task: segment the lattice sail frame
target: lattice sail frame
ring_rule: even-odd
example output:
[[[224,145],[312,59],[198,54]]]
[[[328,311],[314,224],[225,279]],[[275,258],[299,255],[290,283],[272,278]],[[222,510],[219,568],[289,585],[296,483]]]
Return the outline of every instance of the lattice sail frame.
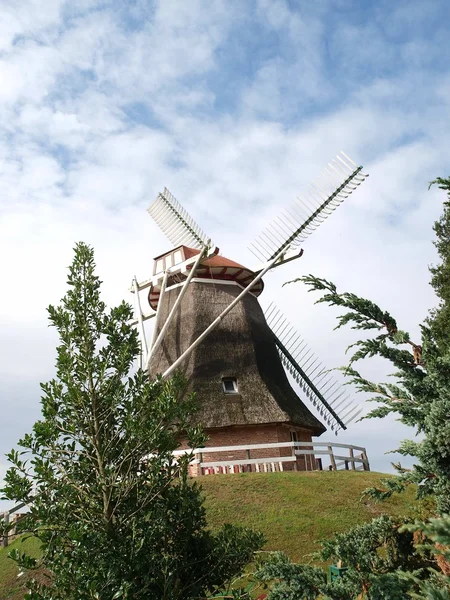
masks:
[[[283,365],[302,389],[307,397],[331,429],[337,434],[339,430],[345,429],[363,410],[352,400],[344,387],[330,375],[330,371],[324,367],[289,321],[284,317],[279,309],[272,303],[265,312],[266,321],[272,332]]]
[[[213,248],[213,242],[198,225],[195,221],[170,192],[166,187],[163,192],[159,193],[157,197],[147,210],[159,227],[169,240],[175,247],[183,245],[198,249],[209,248]]]
[[[342,151],[327,166],[319,177],[309,185],[309,190],[288,207],[284,209],[278,217],[250,244],[249,249],[259,260],[267,261],[299,245],[363,182],[368,175],[362,173],[362,167],[357,165]]]

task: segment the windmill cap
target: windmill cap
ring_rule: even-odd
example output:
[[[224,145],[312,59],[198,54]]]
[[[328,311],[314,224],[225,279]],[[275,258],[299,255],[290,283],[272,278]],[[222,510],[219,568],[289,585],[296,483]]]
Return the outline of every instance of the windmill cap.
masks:
[[[232,260],[220,255],[212,255],[201,260],[194,277],[197,278],[211,280],[220,283],[220,281],[235,282],[243,288],[247,287],[250,282],[258,275],[246,267]],[[156,310],[158,304],[160,292],[160,284],[150,286],[149,297],[149,302],[152,309]],[[167,287],[180,282],[187,277],[187,273],[192,267],[192,265],[188,265],[186,273],[177,273],[172,277],[168,276]],[[200,253],[200,250],[181,245],[177,250],[182,249],[185,259],[190,258]],[[264,287],[263,281],[259,280],[251,290],[251,293],[256,296],[260,295]],[[159,260],[168,253],[155,257],[155,260]]]

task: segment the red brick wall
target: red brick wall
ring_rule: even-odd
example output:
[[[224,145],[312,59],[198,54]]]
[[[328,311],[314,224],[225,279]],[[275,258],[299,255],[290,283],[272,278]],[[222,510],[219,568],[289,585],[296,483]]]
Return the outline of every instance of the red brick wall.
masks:
[[[280,426],[278,428],[278,442],[284,442],[291,441],[291,431],[295,431],[297,435],[297,441],[312,442],[312,437],[310,431],[296,427]],[[283,466],[284,470],[312,470],[315,464],[315,460],[312,456],[311,457],[298,456],[296,462],[297,463],[285,463]],[[292,448],[280,448],[280,456],[288,456],[292,455]],[[303,448],[310,450],[311,448],[307,446]]]
[[[244,427],[231,427],[206,431],[209,437],[205,445],[207,447],[230,446],[257,444],[291,442],[291,430],[296,430],[298,441],[306,441],[311,442],[311,432],[300,428],[283,425],[272,424]],[[292,456],[292,448],[267,448],[248,451],[242,450],[220,452],[211,452],[203,451],[202,456],[202,462],[207,462],[239,460],[288,456]],[[283,462],[283,470],[312,470],[315,464],[315,459],[311,457],[302,457],[298,457],[296,462]],[[197,469],[192,469],[190,474],[197,475]],[[187,448],[184,439],[180,448]],[[253,465],[252,470],[256,470]]]

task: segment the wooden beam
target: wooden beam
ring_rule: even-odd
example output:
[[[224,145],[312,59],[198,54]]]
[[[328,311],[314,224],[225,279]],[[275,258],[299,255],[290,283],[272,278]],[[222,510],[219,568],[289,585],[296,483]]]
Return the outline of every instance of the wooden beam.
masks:
[[[222,461],[204,462],[200,463],[201,468],[204,468],[220,466],[229,466],[251,464],[270,464],[276,462],[292,462],[296,461],[296,457],[268,457],[266,458],[235,460]]]

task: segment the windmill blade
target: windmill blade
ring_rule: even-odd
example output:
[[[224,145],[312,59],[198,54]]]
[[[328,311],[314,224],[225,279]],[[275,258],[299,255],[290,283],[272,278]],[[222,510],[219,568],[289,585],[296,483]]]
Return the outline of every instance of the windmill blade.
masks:
[[[348,425],[361,411],[342,386],[329,373],[310,349],[292,325],[282,314],[276,306],[272,303],[265,312],[266,321],[270,328],[282,362],[284,366],[301,388],[321,416],[336,434],[340,429],[347,429]]]
[[[162,231],[175,247],[182,245],[200,249],[214,247],[212,242],[189,214],[174,197],[166,187],[163,192],[159,193],[157,197],[147,210]]]
[[[368,175],[362,173],[362,167],[355,164],[343,151],[338,156],[329,163],[317,180],[313,181],[308,190],[292,204],[283,210],[279,216],[263,231],[249,247],[253,254],[261,260],[269,261],[282,252],[287,251],[300,244],[360,185]]]

